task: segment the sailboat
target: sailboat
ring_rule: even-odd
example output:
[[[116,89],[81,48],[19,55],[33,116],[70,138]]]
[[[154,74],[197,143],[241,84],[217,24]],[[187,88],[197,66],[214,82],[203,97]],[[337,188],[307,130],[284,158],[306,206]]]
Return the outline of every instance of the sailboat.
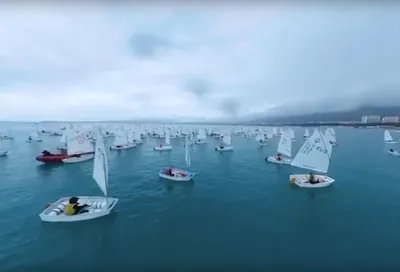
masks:
[[[206,134],[205,130],[202,128],[200,129],[199,130],[197,135],[197,139],[195,143],[198,144],[205,144],[207,143]]]
[[[31,130],[27,141],[30,142],[36,141],[37,142],[41,142],[42,140],[42,139],[39,135],[37,131],[37,128],[35,127],[34,126]]]
[[[324,135],[326,137],[324,138],[328,140],[328,144],[329,142],[333,147],[337,146],[335,131],[333,128],[328,128],[326,129]]]
[[[136,145],[135,143],[131,143],[130,144],[128,135],[126,131],[118,131],[116,135],[113,144],[110,146],[110,150],[122,150],[129,149],[135,147],[136,147]]]
[[[177,168],[173,168],[172,167],[168,168],[164,168],[160,170],[159,174],[160,178],[177,181],[188,181],[192,179],[194,177],[195,173],[191,172],[190,171]],[[190,167],[191,163],[190,152],[189,137],[186,133],[185,140],[185,155],[186,167]]]
[[[70,197],[64,197],[51,204],[42,211],[39,215],[42,221],[49,222],[73,222],[93,219],[105,216],[109,214],[118,202],[118,198],[110,198],[107,193],[108,189],[108,165],[106,151],[104,145],[104,141],[99,130],[96,136],[96,147],[94,164],[92,177],[106,197],[86,196],[79,196],[79,205],[88,204],[86,208],[87,212],[74,215],[65,215],[63,212],[66,204],[68,204]]]
[[[225,134],[222,138],[222,142],[219,147],[218,145],[215,149],[215,151],[221,151],[219,152],[229,151],[233,151],[234,148],[233,147],[231,143],[231,135],[229,134]]]
[[[305,140],[309,138],[310,134],[309,130],[307,127],[304,132],[303,140],[304,139]]]
[[[84,133],[77,131],[68,130],[66,133],[67,147],[67,151],[57,154],[52,154],[47,151],[43,151],[42,154],[36,157],[36,160],[41,162],[48,163],[74,163],[86,161],[94,158],[94,154],[93,147],[89,140]]]
[[[170,133],[168,129],[165,132],[165,144],[160,144],[154,147],[154,150],[157,151],[167,151],[172,150],[172,146],[170,144]]]
[[[67,150],[67,131],[65,131],[64,134],[63,133],[60,139],[60,145],[57,146],[57,149],[62,151]]]
[[[1,133],[0,134],[0,139],[8,140],[12,140],[13,138],[13,136],[8,132],[3,133],[5,132]]]
[[[255,139],[258,143],[259,141],[259,145],[262,146],[267,145],[267,139],[265,137],[264,133],[261,132],[263,131],[259,131]]]
[[[143,142],[140,131],[138,131],[137,129],[133,131],[133,141],[136,145],[141,144],[143,144]]]
[[[288,128],[288,131],[292,142],[295,142],[296,140],[295,133],[293,129],[294,128]],[[282,133],[283,135],[283,132]]]
[[[394,141],[391,134],[388,130],[385,130],[384,133],[384,143],[391,144],[395,144],[399,143],[398,141]]]
[[[317,128],[312,135],[308,138],[290,164],[293,166],[311,170],[320,173],[327,173],[329,168],[330,160],[332,152],[332,145],[328,143],[324,135]],[[295,174],[290,176],[290,183],[298,185],[299,187],[314,188],[319,188],[328,186],[332,184],[335,180],[327,175],[320,175],[318,174],[314,175],[315,179],[318,180],[318,183],[309,183],[309,175],[305,174]]]
[[[2,139],[0,137],[0,156],[6,156],[8,154],[8,150],[3,149]]]
[[[280,156],[279,157],[280,159],[277,158],[277,156],[270,156],[266,157],[266,161],[273,163],[282,164],[290,164],[291,162],[291,154],[292,144],[291,135],[288,134],[288,132],[283,132],[280,139],[277,150],[279,154],[281,154],[287,156],[287,158]]]
[[[400,152],[398,150],[390,149],[389,148],[388,153],[391,155],[396,156],[400,156]]]

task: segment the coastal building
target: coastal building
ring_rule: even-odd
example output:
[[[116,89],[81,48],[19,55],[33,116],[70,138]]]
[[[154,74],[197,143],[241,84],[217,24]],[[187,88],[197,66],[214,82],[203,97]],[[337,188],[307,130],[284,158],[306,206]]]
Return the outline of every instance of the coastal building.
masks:
[[[376,123],[381,122],[381,117],[377,115],[373,115],[369,116],[362,116],[361,122],[364,123]]]
[[[385,123],[393,123],[398,122],[400,121],[400,117],[398,116],[386,116],[382,118],[382,122]]]

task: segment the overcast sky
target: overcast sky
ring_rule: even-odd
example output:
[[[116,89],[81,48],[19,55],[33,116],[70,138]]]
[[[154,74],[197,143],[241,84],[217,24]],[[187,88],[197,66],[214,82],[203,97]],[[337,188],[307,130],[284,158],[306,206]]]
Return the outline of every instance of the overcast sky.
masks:
[[[238,117],[256,113],[275,114],[274,109],[296,112],[348,109],[365,103],[392,104],[400,103],[400,5],[375,6],[334,6],[245,5],[236,6],[220,5],[182,7],[160,6],[156,1],[152,7],[130,5],[117,7],[81,6],[39,6],[35,8],[22,5],[0,6],[0,120],[103,120],[157,118],[205,118],[212,119]]]

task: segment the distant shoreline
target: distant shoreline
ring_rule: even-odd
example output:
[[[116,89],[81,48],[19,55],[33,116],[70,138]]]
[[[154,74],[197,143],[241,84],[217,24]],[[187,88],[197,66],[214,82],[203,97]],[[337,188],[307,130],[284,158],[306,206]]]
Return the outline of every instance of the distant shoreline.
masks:
[[[335,126],[353,127],[356,128],[378,128],[376,127],[385,128],[398,128],[400,127],[400,123],[371,123],[351,122],[309,122],[305,123],[271,123],[265,124],[267,123],[256,124],[254,125],[263,126],[297,126],[304,127]]]

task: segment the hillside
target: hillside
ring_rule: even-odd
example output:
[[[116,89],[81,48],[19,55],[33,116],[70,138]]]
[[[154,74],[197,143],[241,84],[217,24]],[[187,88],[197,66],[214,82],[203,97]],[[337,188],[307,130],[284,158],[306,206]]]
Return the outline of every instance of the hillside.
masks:
[[[312,114],[300,115],[287,115],[276,117],[270,117],[262,118],[254,120],[255,123],[261,122],[286,123],[293,123],[314,122],[321,121],[325,122],[330,121],[361,121],[362,116],[367,115],[393,116],[400,116],[400,106],[392,107],[385,107],[365,106],[354,110],[339,112],[321,112]]]

